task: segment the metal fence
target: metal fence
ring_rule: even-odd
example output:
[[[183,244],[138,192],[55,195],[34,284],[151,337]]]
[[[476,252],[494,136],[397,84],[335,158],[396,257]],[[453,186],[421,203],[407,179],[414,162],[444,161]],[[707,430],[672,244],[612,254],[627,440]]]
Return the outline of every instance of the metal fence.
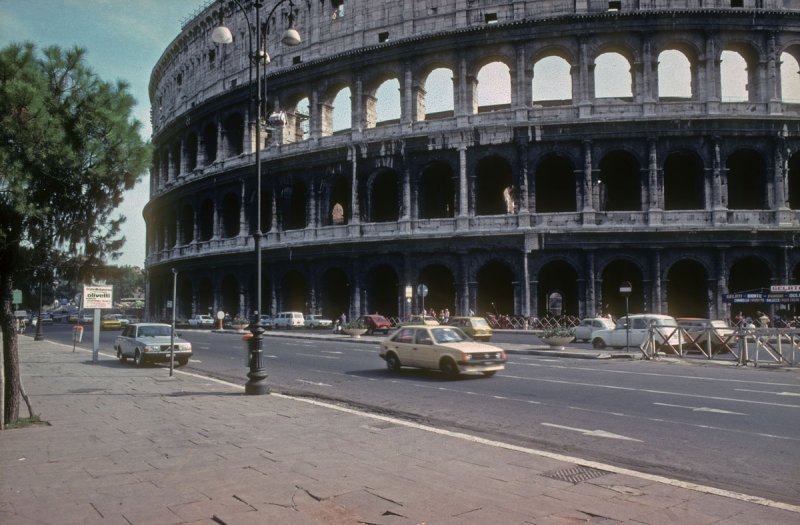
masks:
[[[800,328],[716,328],[710,327],[703,330],[689,331],[679,328],[670,328],[651,326],[648,331],[648,335],[639,348],[646,359],[655,359],[659,354],[685,356],[692,353],[700,353],[708,359],[723,359],[734,360],[740,365],[752,364],[756,366],[770,365],[793,366],[800,364]],[[677,337],[677,343],[670,342]]]

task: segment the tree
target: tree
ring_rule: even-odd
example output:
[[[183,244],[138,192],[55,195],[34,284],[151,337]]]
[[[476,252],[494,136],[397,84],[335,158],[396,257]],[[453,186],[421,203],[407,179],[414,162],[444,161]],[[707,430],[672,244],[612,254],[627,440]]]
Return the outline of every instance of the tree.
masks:
[[[16,335],[13,329],[12,304],[13,274],[18,271],[23,250],[30,250],[26,258],[39,267],[55,268],[64,264],[83,274],[103,265],[105,257],[117,258],[124,241],[119,229],[125,217],[114,217],[113,213],[121,201],[123,191],[132,188],[144,172],[149,162],[149,146],[139,135],[140,123],[131,117],[134,101],[125,82],[108,83],[100,79],[84,60],[85,50],[78,48],[64,50],[51,46],[38,53],[33,44],[11,44],[0,51],[0,217],[0,327],[3,333],[3,422],[14,423],[19,415],[19,370]]]

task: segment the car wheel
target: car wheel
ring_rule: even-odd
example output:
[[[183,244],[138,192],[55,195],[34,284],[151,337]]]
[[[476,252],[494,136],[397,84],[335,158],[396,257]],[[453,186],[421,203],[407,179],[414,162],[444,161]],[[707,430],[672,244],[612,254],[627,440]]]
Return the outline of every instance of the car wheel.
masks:
[[[392,373],[398,373],[401,368],[401,364],[399,359],[395,353],[389,353],[386,358],[387,369]]]
[[[597,338],[592,341],[592,344],[593,348],[598,349],[604,349],[606,346],[605,342],[601,339]]]
[[[495,375],[496,373],[496,371],[484,371],[483,374],[486,377],[491,377]]]
[[[134,361],[137,367],[143,367],[144,365],[144,361],[143,354],[137,349],[135,352]]]
[[[458,368],[455,363],[451,358],[444,358],[440,363],[440,369],[443,374],[449,378],[454,378],[458,377],[459,373]]]
[[[120,362],[124,363],[127,362],[127,357],[124,355],[123,354],[120,348],[118,348],[117,351],[117,358]]]
[[[187,365],[189,360],[188,358],[178,358],[178,365],[182,367]]]

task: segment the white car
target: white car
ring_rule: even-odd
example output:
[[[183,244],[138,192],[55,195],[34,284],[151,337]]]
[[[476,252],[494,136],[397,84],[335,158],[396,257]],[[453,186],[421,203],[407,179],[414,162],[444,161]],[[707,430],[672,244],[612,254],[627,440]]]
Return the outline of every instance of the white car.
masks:
[[[157,323],[134,323],[124,327],[121,335],[117,337],[114,346],[117,358],[122,362],[126,362],[129,357],[133,359],[137,366],[143,366],[148,362],[169,362],[173,356],[180,367],[186,365],[193,354],[191,343],[181,338],[176,334],[172,334],[172,325]],[[174,352],[170,345],[174,341]]]
[[[289,311],[287,312],[279,312],[273,319],[273,324],[275,329],[281,328],[285,328],[289,329],[294,328],[301,328],[305,326],[305,320],[303,314],[300,312],[293,312]]]
[[[595,331],[592,338],[592,344],[595,349],[610,348],[641,347],[649,334],[651,324],[655,330],[656,344],[662,347],[671,347],[677,349],[681,343],[685,342],[685,338],[679,336],[679,329],[676,319],[670,316],[655,314],[639,314],[619,318],[614,328]],[[630,322],[626,329],[626,321]]]
[[[191,318],[187,321],[190,327],[213,327],[214,323],[213,318],[209,315],[196,315]]]
[[[575,339],[578,341],[584,341],[588,342],[593,340],[593,335],[596,330],[610,330],[614,328],[614,323],[612,319],[608,317],[596,317],[583,319],[577,327],[575,327]]]
[[[326,318],[321,315],[313,314],[306,314],[304,317],[304,325],[309,328],[330,328],[333,324],[331,319]]]

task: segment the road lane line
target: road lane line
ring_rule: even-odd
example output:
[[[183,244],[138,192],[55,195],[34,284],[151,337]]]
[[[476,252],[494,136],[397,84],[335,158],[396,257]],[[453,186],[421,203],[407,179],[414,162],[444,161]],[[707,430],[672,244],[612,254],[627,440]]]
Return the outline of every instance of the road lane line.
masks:
[[[555,424],[544,422],[540,425],[544,426],[578,432],[586,436],[632,441],[637,442],[642,442],[642,440],[636,439],[602,430],[590,430],[571,427]]]
[[[746,389],[733,389],[736,391],[755,393],[759,393],[775,395],[780,396],[796,396],[800,397],[800,393],[788,392],[782,392],[766,391]]]
[[[296,381],[305,384],[316,386],[322,386],[331,387],[332,385],[324,383],[311,381],[302,379],[296,379]]]
[[[746,413],[744,413],[724,410],[707,407],[695,407],[663,403],[653,402],[654,405],[669,407],[688,409],[697,412],[706,412],[722,414],[737,415],[750,415]]]

